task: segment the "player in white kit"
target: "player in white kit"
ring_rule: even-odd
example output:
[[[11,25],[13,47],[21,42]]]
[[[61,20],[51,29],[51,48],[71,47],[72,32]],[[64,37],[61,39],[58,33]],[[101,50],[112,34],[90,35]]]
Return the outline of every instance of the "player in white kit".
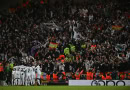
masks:
[[[20,71],[20,81],[21,81],[20,85],[25,85],[25,69],[26,67],[25,66],[21,66]]]
[[[31,82],[31,78],[30,67],[27,67],[26,70],[26,81],[25,82],[26,86],[29,86]]]
[[[31,78],[30,83],[32,86],[33,84],[33,68],[32,67],[28,67],[30,68],[30,73],[29,71],[30,75],[30,80]]]
[[[12,76],[12,85],[19,85],[20,83],[20,70],[19,72],[20,68],[19,66],[15,66],[13,69]]]
[[[17,81],[16,83],[16,67],[14,67],[12,73],[12,85],[16,85]]]
[[[37,76],[37,82],[39,86],[40,84],[40,80],[41,72],[39,64],[36,68]]]
[[[35,69],[35,66],[32,66],[33,71],[32,72],[32,85],[36,84],[35,83],[36,77]]]
[[[20,66],[17,66],[16,74],[17,84],[15,85],[20,85],[21,81],[20,80]]]

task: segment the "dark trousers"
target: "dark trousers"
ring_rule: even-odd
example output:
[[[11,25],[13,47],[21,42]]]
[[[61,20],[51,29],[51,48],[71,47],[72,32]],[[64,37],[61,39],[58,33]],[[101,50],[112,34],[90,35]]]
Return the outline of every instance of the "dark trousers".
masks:
[[[3,80],[3,72],[0,72],[0,80]]]

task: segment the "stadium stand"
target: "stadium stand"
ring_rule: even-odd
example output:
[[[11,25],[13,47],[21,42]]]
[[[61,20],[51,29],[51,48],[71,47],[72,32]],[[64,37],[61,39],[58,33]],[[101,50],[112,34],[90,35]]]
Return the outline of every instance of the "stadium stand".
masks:
[[[121,5],[118,0],[106,0],[106,2],[103,0],[97,0],[90,3],[84,3],[80,5],[75,5],[71,2],[74,0],[67,0],[62,3],[55,2],[55,5],[50,5],[47,0],[25,0],[22,5],[14,8],[9,8],[9,11],[6,15],[0,14],[0,69],[0,81],[6,81],[6,85],[36,85],[57,83],[64,84],[68,83],[68,80],[130,80],[130,12],[128,8]],[[40,73],[40,78],[38,77]]]

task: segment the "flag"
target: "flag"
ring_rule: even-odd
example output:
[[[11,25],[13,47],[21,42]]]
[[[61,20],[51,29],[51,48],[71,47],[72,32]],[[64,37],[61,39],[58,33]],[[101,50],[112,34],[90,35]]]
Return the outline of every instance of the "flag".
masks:
[[[35,56],[36,50],[40,48],[42,46],[39,45],[35,45],[37,46],[33,46],[31,49],[31,55],[34,56]]]
[[[51,49],[56,49],[58,45],[58,43],[56,43],[50,42],[49,47]]]
[[[117,25],[113,25],[112,28],[114,30],[120,30],[124,27]]]

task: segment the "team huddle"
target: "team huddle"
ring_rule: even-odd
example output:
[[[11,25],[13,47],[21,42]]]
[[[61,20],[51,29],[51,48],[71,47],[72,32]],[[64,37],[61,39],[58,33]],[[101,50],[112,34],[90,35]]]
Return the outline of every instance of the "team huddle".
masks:
[[[38,85],[40,85],[40,80],[41,72],[40,68],[41,69],[39,65],[35,67],[35,66],[30,67],[21,65],[22,66],[16,66],[13,68],[12,75],[12,85],[26,85],[27,86],[36,84],[35,83],[36,78],[37,80]]]

